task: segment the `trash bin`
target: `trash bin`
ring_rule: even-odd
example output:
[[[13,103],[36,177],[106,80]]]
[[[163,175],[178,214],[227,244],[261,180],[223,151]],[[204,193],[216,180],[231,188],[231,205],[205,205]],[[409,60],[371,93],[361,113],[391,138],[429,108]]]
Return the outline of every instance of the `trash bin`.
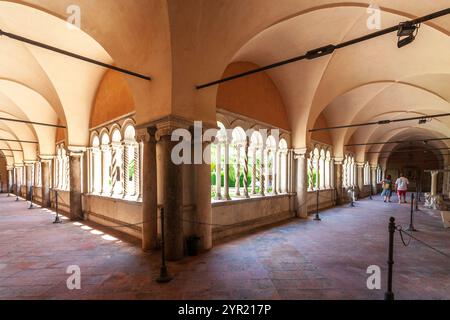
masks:
[[[188,256],[196,256],[198,253],[198,249],[200,237],[196,236],[191,236],[187,238],[187,252]]]

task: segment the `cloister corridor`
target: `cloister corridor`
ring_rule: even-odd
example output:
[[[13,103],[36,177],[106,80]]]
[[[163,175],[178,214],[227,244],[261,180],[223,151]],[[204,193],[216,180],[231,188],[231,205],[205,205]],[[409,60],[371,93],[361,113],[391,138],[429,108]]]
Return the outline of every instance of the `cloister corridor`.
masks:
[[[52,224],[55,212],[37,207],[28,210],[28,202],[0,194],[0,205],[0,299],[291,299],[382,299],[386,289],[387,223],[390,216],[394,216],[400,225],[409,224],[409,204],[383,203],[378,196],[359,200],[353,208],[347,205],[321,211],[322,222],[313,221],[311,216],[307,219],[295,219],[239,236],[227,239],[215,245],[210,251],[169,264],[169,270],[174,278],[169,284],[159,284],[155,282],[160,266],[160,252],[143,253],[138,242],[108,232],[91,222],[72,222],[67,219],[58,225]],[[409,247],[404,247],[396,233],[394,257],[395,262],[393,288],[397,299],[448,299],[450,292],[450,278],[448,259],[413,240]],[[449,233],[444,229],[439,215],[420,206],[420,210],[416,214],[415,225],[420,231],[414,235],[448,254]],[[368,290],[366,286],[366,270],[369,265],[379,265],[382,271],[382,290]],[[81,272],[81,290],[68,290],[66,284],[68,265],[79,265]]]

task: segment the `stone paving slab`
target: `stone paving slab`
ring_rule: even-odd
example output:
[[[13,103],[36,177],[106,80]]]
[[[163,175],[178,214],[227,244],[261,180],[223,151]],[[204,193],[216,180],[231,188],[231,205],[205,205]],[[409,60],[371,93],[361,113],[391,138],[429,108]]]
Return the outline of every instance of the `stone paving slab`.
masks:
[[[53,225],[54,212],[40,208],[28,210],[26,201],[15,202],[14,198],[1,194],[0,199],[0,299],[228,299],[383,299],[386,284],[387,236],[387,221],[393,215],[401,225],[409,225],[409,204],[383,203],[377,196],[372,200],[359,200],[354,208],[344,206],[321,211],[322,221],[294,219],[223,241],[211,250],[196,257],[188,257],[182,261],[169,263],[169,269],[174,278],[169,284],[158,284],[154,280],[159,273],[160,252],[142,253],[138,240],[107,231],[102,227],[89,222],[73,223],[65,219],[62,225]],[[450,299],[450,260],[413,241],[405,248],[396,233],[394,288],[397,299]],[[422,207],[416,214],[415,224],[419,231],[416,236],[450,255],[450,230],[444,230],[439,215]],[[366,286],[367,275],[366,270],[369,265],[379,265],[382,271],[382,290],[368,290]],[[66,268],[71,265],[79,265],[81,270],[81,290],[68,290]]]

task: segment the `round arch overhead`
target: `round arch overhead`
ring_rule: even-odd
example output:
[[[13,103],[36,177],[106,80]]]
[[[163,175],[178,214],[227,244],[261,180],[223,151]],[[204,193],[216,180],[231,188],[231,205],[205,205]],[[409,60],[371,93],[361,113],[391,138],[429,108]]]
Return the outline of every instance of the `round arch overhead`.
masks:
[[[27,87],[12,81],[6,80],[0,80],[0,110],[11,115],[5,118],[12,118],[22,120],[53,124],[57,123],[58,117],[56,113],[46,99],[36,92]],[[31,124],[22,124],[30,127],[37,137],[39,144],[39,153],[42,155],[54,155],[55,147],[54,143],[56,134],[56,128]]]
[[[399,119],[409,117],[448,113],[450,107],[450,103],[439,94],[418,86],[409,83],[388,81],[381,81],[360,86],[334,99],[323,112],[329,126],[335,126],[345,124],[361,123],[374,121]],[[385,131],[393,127],[394,124],[388,124],[335,130],[329,131],[334,143],[339,154],[343,152],[343,145],[353,137],[354,142],[360,141],[369,142],[364,137],[379,129]],[[441,118],[433,119],[431,123],[450,125],[450,117],[443,117]],[[429,84],[435,81],[427,81],[429,77],[436,80],[433,76],[426,74],[416,79],[422,79]],[[403,125],[409,124],[416,125],[418,121],[412,122],[405,122]],[[430,125],[425,123],[424,128]]]
[[[443,137],[442,133],[430,130],[426,130],[422,128],[403,127],[384,133],[377,132],[379,133],[370,139],[379,139],[373,141],[401,141],[424,140],[432,138],[439,138]],[[420,143],[414,142],[409,143],[395,144],[374,145],[366,149],[365,146],[360,147],[356,147],[360,153],[365,153],[365,151],[380,152],[394,149],[398,146],[399,147],[411,145],[420,145]],[[430,145],[433,148],[445,148],[449,147],[448,142],[444,141],[431,141],[426,144]],[[373,153],[368,155],[370,155],[371,159],[378,159],[380,156],[380,154]],[[442,149],[439,153],[444,154],[449,153]]]
[[[25,158],[25,150],[27,150],[27,155],[31,153],[32,153],[32,148],[34,147],[26,146],[28,144],[12,141],[1,141],[0,139],[0,143],[4,143],[2,144],[8,147],[7,148],[15,150],[24,150],[22,151],[13,151],[12,153],[14,157],[14,163],[19,164],[17,163],[22,163]],[[9,131],[4,130],[4,128],[2,128],[2,124],[0,124],[0,138],[11,140],[19,140],[17,139],[19,138]]]
[[[12,67],[23,68],[29,64],[34,71],[32,75],[37,74],[46,85],[39,88],[39,94],[48,100],[54,111],[53,115],[48,114],[56,125],[55,112],[61,122],[67,125],[68,145],[87,145],[89,138],[89,120],[93,100],[99,83],[106,69],[27,44],[19,43],[12,39],[1,37],[0,43],[6,43]],[[52,15],[30,7],[2,0],[0,4],[0,25],[2,30],[9,32],[53,46],[111,64],[113,60],[100,45],[91,37],[79,29],[75,28],[69,28],[67,22]],[[38,89],[32,79],[25,79],[12,79],[20,82],[25,86]],[[12,100],[20,98],[8,87],[7,92]],[[29,108],[33,105],[33,99],[21,102]],[[43,150],[43,153],[53,153],[53,150]],[[24,59],[13,59],[17,54]],[[48,129],[38,128],[40,132]],[[55,91],[57,99],[52,95]],[[49,135],[47,131],[43,136]],[[27,96],[31,99],[31,93]],[[62,110],[57,107],[62,106]]]
[[[400,50],[396,47],[397,40],[395,35],[380,37],[369,42],[340,50],[329,56],[309,61],[305,61],[281,68],[268,71],[278,87],[286,104],[293,127],[294,144],[300,147],[306,143],[305,127],[312,128],[317,118],[325,107],[336,98],[353,88],[365,83],[377,81],[381,79],[395,79],[396,81],[423,73],[450,73],[450,57],[444,53],[450,51],[450,42],[447,34],[433,27],[422,25],[419,35],[414,43]],[[368,33],[366,22],[368,16],[364,7],[344,6],[312,11],[274,25],[262,32],[241,48],[233,60],[252,61],[259,65],[265,65],[270,61],[276,61],[325,44],[345,41]],[[382,23],[384,27],[397,24],[407,19],[407,15],[401,15],[382,11]],[[438,57],[428,60],[428,56]],[[431,13],[435,6],[430,6]]]

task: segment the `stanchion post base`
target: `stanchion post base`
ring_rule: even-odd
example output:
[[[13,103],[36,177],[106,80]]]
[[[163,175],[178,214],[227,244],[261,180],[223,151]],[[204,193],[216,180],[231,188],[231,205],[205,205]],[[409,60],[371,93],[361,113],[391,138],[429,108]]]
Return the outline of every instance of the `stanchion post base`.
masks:
[[[392,292],[386,292],[385,295],[384,300],[394,300],[394,293]]]
[[[160,271],[160,275],[156,280],[156,282],[161,283],[167,283],[171,281],[174,278],[168,275],[167,267],[163,266]]]
[[[56,216],[54,221],[53,224],[63,223],[62,222],[62,221],[59,216]]]
[[[408,226],[408,229],[407,227],[406,231],[410,231],[417,232],[418,230],[413,227],[415,226],[410,226],[412,225]]]
[[[321,219],[319,215],[316,215],[314,219],[312,220],[317,221],[321,221]]]

